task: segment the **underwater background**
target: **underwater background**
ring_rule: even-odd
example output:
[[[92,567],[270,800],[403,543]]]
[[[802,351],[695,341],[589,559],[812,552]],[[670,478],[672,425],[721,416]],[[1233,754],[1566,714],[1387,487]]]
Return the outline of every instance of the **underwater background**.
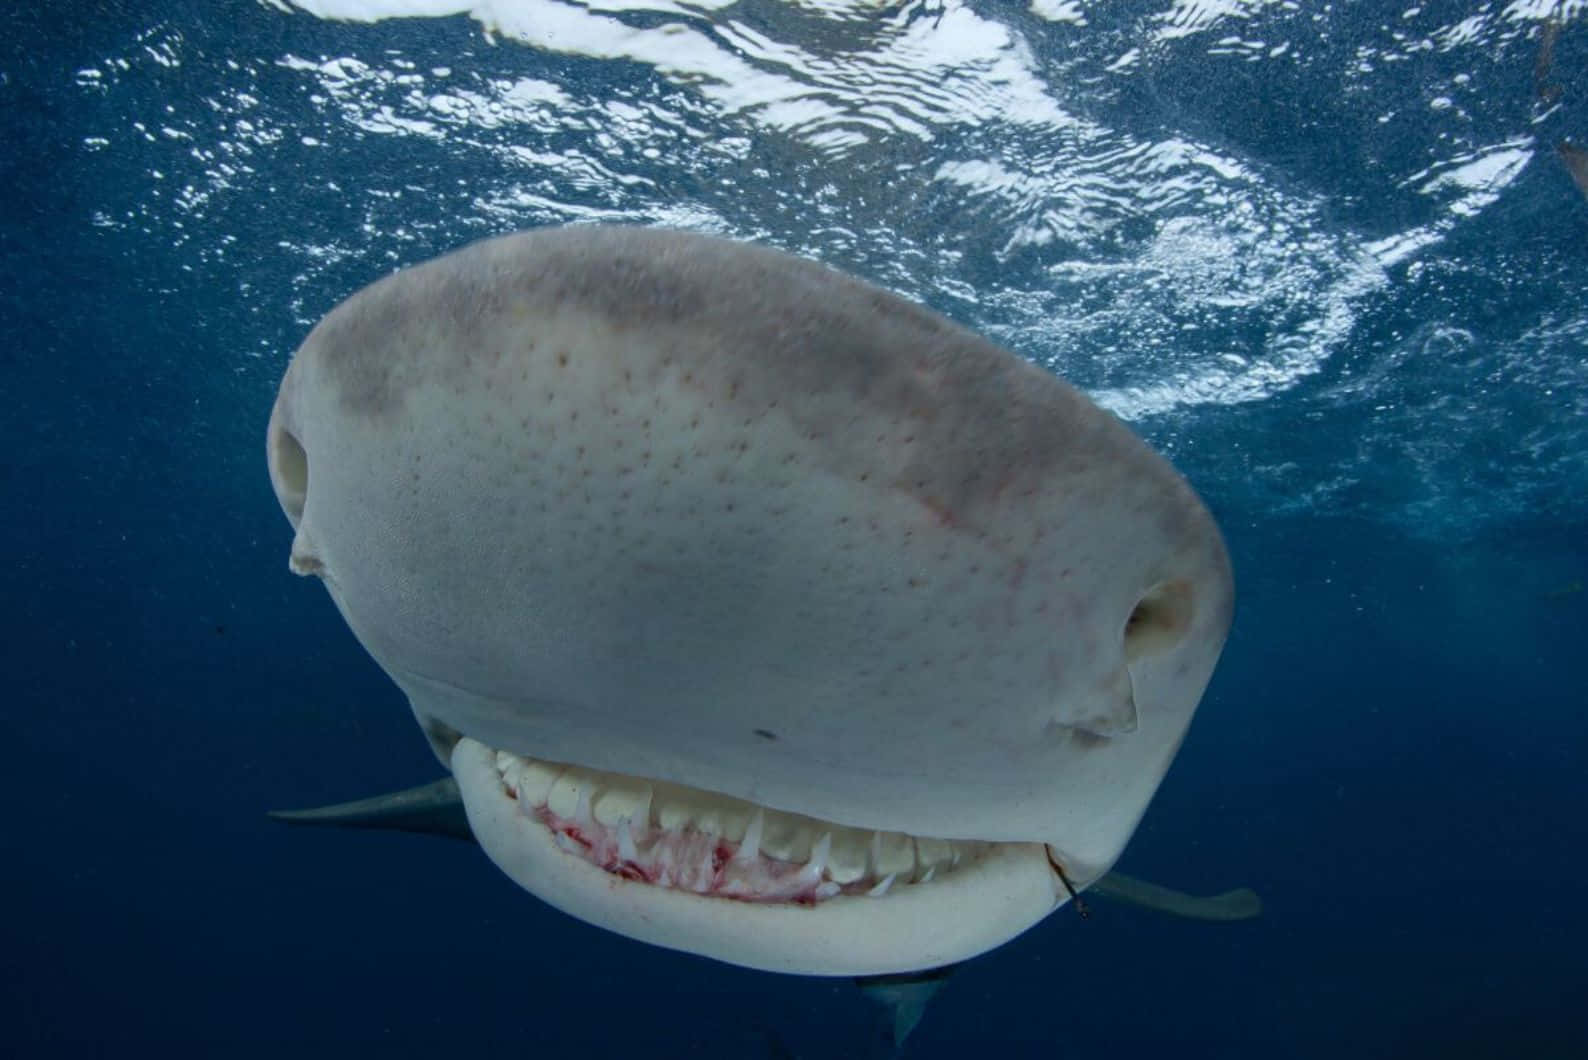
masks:
[[[1588,926],[1583,882],[1588,773],[1588,3],[1295,3],[1258,0],[984,3],[348,0],[208,3],[11,5],[0,41],[0,573],[5,819],[0,835],[0,1052],[9,1056],[878,1056],[878,1010],[847,981],[773,977],[653,948],[574,922],[520,891],[470,846],[417,836],[291,830],[263,815],[416,785],[441,774],[400,696],[360,649],[319,586],[286,572],[290,533],[265,476],[264,426],[289,354],[325,310],[378,276],[496,232],[580,220],[675,225],[760,241],[828,262],[924,302],[1073,381],[1169,456],[1208,502],[1227,535],[1239,589],[1236,625],[1188,740],[1118,867],[1196,894],[1252,886],[1265,913],[1244,924],[1196,924],[1097,899],[1086,921],[1067,909],[956,973],[903,1050],[904,1057],[1588,1057]]]

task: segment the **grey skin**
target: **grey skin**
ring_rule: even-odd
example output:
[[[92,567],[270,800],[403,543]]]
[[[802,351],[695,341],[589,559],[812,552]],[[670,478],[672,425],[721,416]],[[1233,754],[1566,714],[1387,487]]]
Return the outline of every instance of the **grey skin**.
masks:
[[[333,805],[294,811],[271,811],[268,816],[294,825],[408,832],[475,842],[455,779],[447,777],[409,789]],[[1111,871],[1088,886],[1087,894],[1188,919],[1216,922],[1231,922],[1255,918],[1262,912],[1259,895],[1245,887],[1210,896],[1195,896]],[[927,1005],[959,966],[952,965],[912,973],[857,977],[853,980],[863,994],[883,1007],[887,1034],[894,1050],[899,1050],[924,1016]]]

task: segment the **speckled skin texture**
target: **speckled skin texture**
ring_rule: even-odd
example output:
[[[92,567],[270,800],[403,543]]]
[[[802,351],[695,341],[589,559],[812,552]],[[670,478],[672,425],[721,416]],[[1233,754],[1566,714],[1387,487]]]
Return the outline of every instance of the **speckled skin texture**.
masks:
[[[1114,861],[1177,748],[1223,644],[1234,599],[1227,559],[1214,522],[1186,484],[1123,425],[1058,379],[927,310],[836,271],[774,251],[680,232],[583,226],[530,232],[481,243],[382,280],[341,304],[305,340],[285,378],[269,430],[273,480],[296,530],[294,569],[322,576],[356,635],[410,697],[416,713],[495,746],[593,767],[669,779],[844,823],[931,835],[1049,841],[1088,879]],[[1139,602],[1167,584],[1185,604],[1168,617],[1149,608],[1136,614],[1169,631],[1126,662],[1125,628]]]
[[[752,246],[645,229],[607,229],[593,240],[584,229],[522,235],[479,246],[455,268],[426,270],[379,283],[331,314],[311,339],[346,415],[398,419],[412,390],[429,384],[461,389],[518,367],[521,383],[544,384],[549,408],[571,352],[524,327],[525,320],[578,313],[609,331],[611,348],[637,342],[646,345],[644,357],[608,358],[612,406],[666,382],[693,393],[712,414],[740,419],[747,446],[758,423],[778,418],[826,468],[903,491],[944,517],[966,521],[1007,492],[1032,492],[1054,476],[1076,476],[1117,459],[1123,427],[1048,374],[925,309],[811,262]]]

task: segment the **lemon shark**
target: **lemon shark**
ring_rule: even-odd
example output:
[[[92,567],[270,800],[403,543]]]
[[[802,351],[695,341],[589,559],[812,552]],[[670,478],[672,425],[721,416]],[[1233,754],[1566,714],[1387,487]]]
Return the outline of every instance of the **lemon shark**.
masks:
[[[1213,518],[1185,481],[1118,420],[1059,378],[920,306],[828,267],[763,247],[678,231],[612,226],[541,229],[488,240],[381,279],[330,311],[291,358],[271,414],[266,445],[271,484],[293,530],[290,570],[320,579],[355,636],[399,688],[458,788],[473,837],[507,876],[561,911],[634,938],[761,970],[866,977],[951,965],[1006,942],[1103,877],[1121,853],[1180,745],[1221,651],[1234,608],[1229,559]]]

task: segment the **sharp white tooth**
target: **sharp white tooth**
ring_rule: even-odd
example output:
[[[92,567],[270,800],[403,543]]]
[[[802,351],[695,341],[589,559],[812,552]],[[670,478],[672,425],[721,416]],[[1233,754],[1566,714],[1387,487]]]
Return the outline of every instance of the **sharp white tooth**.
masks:
[[[650,819],[654,796],[654,790],[649,784],[644,787],[644,793],[637,807],[633,810],[631,818],[634,822],[640,836],[644,836],[650,827]]]
[[[518,811],[525,816],[533,816],[535,809],[531,802],[525,786],[521,784],[517,788],[517,793],[516,798]]]
[[[933,866],[927,870],[918,882],[922,884],[931,882],[935,874],[936,866]]]
[[[746,864],[753,862],[759,858],[760,846],[764,825],[764,811],[758,808],[748,824],[745,834],[732,859],[735,863]]]
[[[819,882],[825,869],[831,847],[832,837],[830,832],[824,832],[813,849],[810,861],[802,868],[798,876],[801,882],[813,884]]]
[[[526,761],[519,761],[512,765],[505,774],[507,782],[522,796],[527,799],[528,806],[536,809],[546,805],[549,792],[558,777],[558,772],[537,763]]]
[[[874,831],[870,841],[869,850],[869,871],[875,872],[880,870],[882,858],[882,837],[880,831]]]
[[[899,873],[904,880],[910,880],[917,870],[916,846],[913,837],[896,832],[878,833],[871,851],[876,861],[871,870],[872,876],[879,877],[892,873]]]
[[[620,821],[616,831],[618,845],[620,856],[625,862],[638,863],[639,855],[633,837],[629,818],[625,818]]]
[[[916,837],[915,842],[917,866],[924,871],[925,867],[946,865],[952,856],[951,844],[945,840],[925,837]]]
[[[840,893],[840,887],[837,883],[830,881],[825,881],[817,886],[815,893],[815,898],[822,899],[830,898]]]
[[[581,783],[578,793],[578,800],[574,818],[580,824],[595,825],[592,809],[589,786]]]
[[[868,853],[867,846],[869,838],[865,832],[847,828],[833,829],[833,840],[824,877],[843,886],[855,883],[872,876],[868,871]]]
[[[896,873],[890,874],[867,892],[869,897],[880,897],[884,895],[888,892],[896,877]]]

